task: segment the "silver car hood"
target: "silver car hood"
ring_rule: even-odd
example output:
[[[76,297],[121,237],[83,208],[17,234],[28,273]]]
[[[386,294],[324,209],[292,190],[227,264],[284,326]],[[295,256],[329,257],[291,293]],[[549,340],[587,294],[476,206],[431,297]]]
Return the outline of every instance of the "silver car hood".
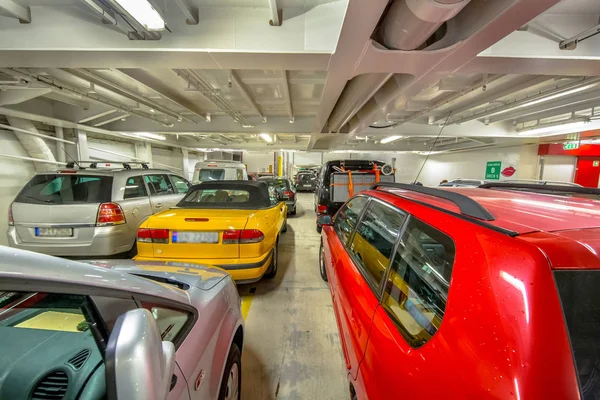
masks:
[[[227,272],[221,269],[201,264],[161,261],[139,261],[127,259],[111,259],[109,260],[91,260],[83,262],[96,266],[106,268],[139,276],[157,277],[162,279],[174,281],[192,286],[202,290],[210,290],[228,276]]]

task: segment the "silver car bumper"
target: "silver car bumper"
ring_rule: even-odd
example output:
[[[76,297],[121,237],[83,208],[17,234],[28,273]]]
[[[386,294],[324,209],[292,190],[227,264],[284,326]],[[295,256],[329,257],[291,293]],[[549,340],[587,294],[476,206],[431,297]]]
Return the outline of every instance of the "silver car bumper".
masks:
[[[100,227],[95,227],[92,241],[87,243],[71,243],[67,240],[53,240],[52,243],[42,243],[24,242],[20,239],[14,226],[10,226],[7,231],[8,243],[10,247],[56,256],[70,256],[74,257],[85,256],[108,256],[126,252],[130,250],[135,240],[135,236],[124,223],[123,225]]]

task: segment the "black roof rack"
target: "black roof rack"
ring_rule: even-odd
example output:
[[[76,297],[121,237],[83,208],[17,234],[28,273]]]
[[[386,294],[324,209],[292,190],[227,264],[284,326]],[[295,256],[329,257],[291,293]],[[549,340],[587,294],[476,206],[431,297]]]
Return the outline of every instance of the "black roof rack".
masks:
[[[558,185],[517,183],[507,183],[499,182],[497,183],[486,183],[479,186],[479,188],[490,189],[496,188],[499,189],[510,189],[523,190],[535,192],[540,192],[550,194],[556,193],[561,194],[583,194],[600,195],[600,189],[572,186]]]
[[[73,168],[76,166],[82,169],[86,169],[80,164],[89,164],[89,168],[96,169],[98,163],[118,164],[122,165],[124,169],[130,170],[132,164],[140,165],[142,169],[149,169],[147,162],[139,161],[114,161],[104,160],[92,161],[72,160],[66,164],[66,168]]]
[[[495,219],[493,215],[479,203],[471,198],[456,192],[409,184],[386,182],[378,182],[370,188],[373,190],[383,187],[396,188],[420,193],[440,198],[451,201],[458,206],[461,214],[467,216],[479,219],[485,221],[494,221]]]

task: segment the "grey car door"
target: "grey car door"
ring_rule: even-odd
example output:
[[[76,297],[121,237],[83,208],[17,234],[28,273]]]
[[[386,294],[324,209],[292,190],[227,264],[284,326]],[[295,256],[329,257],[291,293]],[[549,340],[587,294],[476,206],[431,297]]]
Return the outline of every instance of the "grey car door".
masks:
[[[141,175],[128,177],[123,190],[123,200],[119,202],[125,214],[126,220],[133,233],[132,241],[135,241],[135,237],[139,226],[145,219],[153,213],[148,192],[148,189]]]
[[[150,194],[150,201],[153,213],[159,212],[173,206],[178,203],[182,195],[176,192],[174,186],[169,178],[168,174],[163,174],[157,173],[155,174],[148,174],[144,175],[144,180],[148,187]]]

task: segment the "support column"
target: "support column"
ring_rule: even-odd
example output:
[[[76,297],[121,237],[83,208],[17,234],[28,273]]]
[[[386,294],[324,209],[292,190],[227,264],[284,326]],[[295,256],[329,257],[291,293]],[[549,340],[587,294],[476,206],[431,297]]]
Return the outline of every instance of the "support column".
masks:
[[[148,163],[149,167],[152,167],[152,154],[151,147],[150,143],[144,142],[135,142],[135,151],[136,157],[139,161],[143,161]]]
[[[59,142],[56,143],[56,148],[57,160],[60,162],[64,162],[66,161],[65,144],[63,144]],[[62,127],[55,127],[55,134],[58,139],[64,139],[64,132]]]
[[[192,177],[190,173],[189,166],[189,153],[188,149],[181,149],[182,155],[183,168],[183,173],[184,177],[190,181],[191,181]]]
[[[42,138],[30,135],[17,131],[13,131],[18,140],[31,158],[52,161],[56,161],[56,159],[50,148]],[[35,133],[39,133],[36,128],[33,122],[24,119],[7,116],[8,123],[13,127]],[[56,170],[56,165],[44,163],[34,163],[35,170],[40,172]]]
[[[90,160],[88,143],[87,138],[87,134],[85,131],[78,129],[75,130],[76,135],[78,160],[83,161],[88,161]]]

